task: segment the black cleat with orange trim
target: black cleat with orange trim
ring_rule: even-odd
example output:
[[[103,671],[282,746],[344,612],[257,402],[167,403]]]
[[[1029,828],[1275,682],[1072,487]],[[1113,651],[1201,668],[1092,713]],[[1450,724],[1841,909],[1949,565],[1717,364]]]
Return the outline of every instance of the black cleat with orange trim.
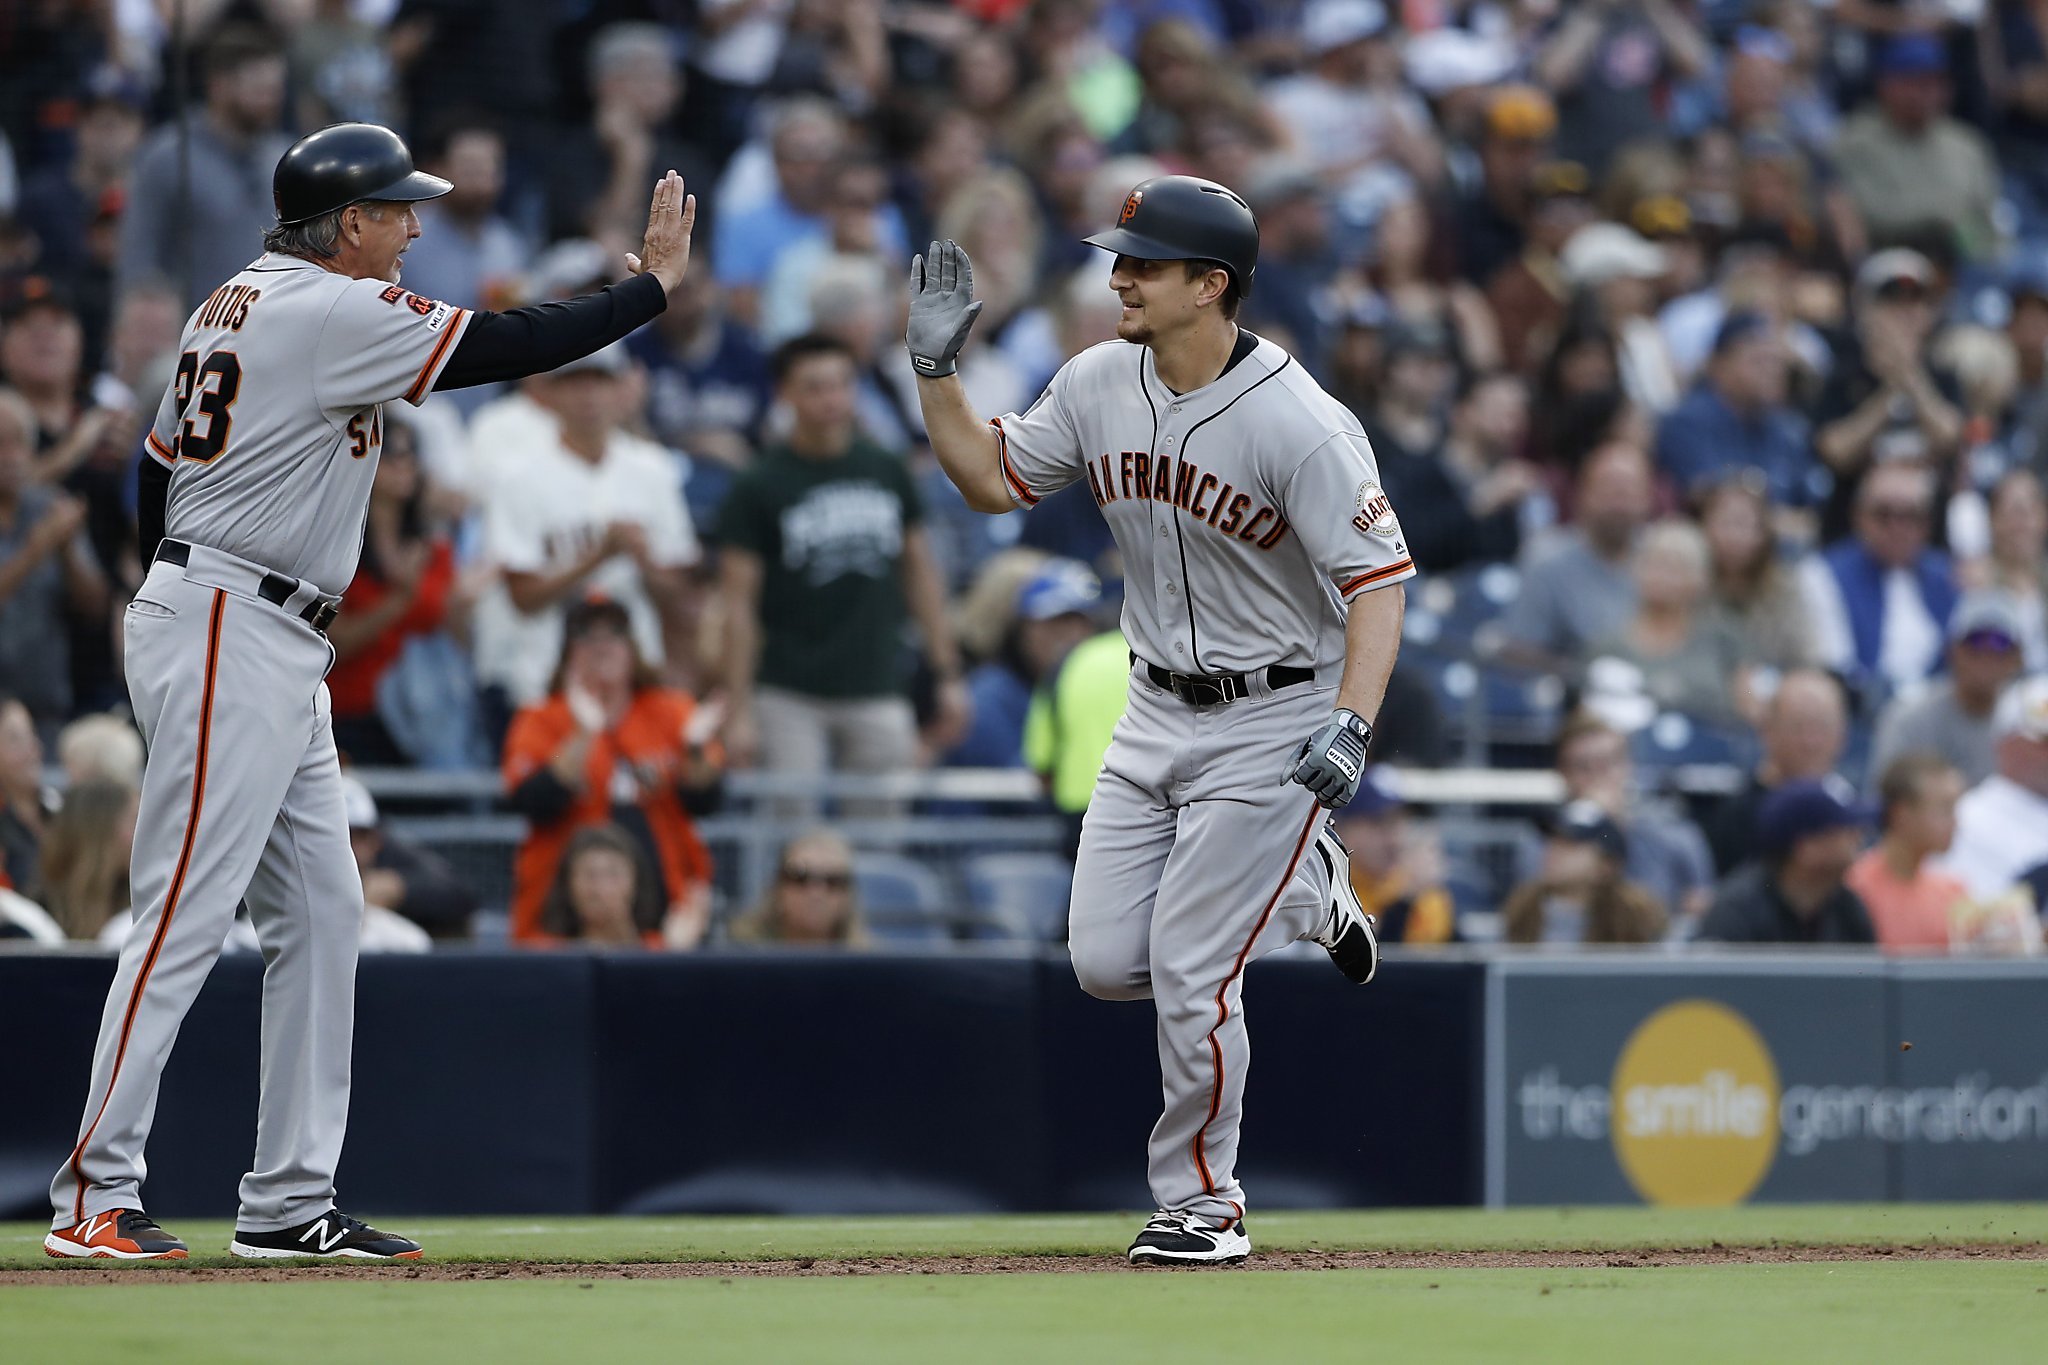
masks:
[[[43,1243],[47,1255],[58,1258],[137,1260],[187,1260],[187,1245],[163,1230],[156,1222],[140,1210],[124,1209],[104,1211],[69,1227],[47,1233]]]
[[[419,1260],[423,1255],[421,1244],[378,1230],[360,1220],[334,1209],[301,1225],[273,1232],[252,1232],[237,1228],[229,1250],[237,1257],[256,1259],[337,1258]]]

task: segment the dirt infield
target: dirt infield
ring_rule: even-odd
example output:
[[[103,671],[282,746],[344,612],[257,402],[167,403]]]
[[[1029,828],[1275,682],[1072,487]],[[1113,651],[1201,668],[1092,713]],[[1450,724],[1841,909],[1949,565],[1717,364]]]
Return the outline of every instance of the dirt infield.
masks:
[[[222,1267],[155,1264],[54,1263],[43,1269],[0,1272],[0,1285],[102,1284],[107,1282],[232,1281],[255,1283],[365,1277],[438,1281],[487,1281],[513,1279],[633,1280],[1049,1273],[1159,1273],[1157,1269],[1132,1267],[1119,1255],[994,1255],[967,1255],[609,1263],[478,1262],[382,1264],[322,1263]],[[1243,1268],[1254,1272],[1376,1269],[1648,1269],[1683,1266],[1881,1261],[2048,1260],[2048,1242],[2015,1243],[1788,1245],[1722,1245],[1594,1250],[1327,1251],[1299,1250],[1256,1252]]]

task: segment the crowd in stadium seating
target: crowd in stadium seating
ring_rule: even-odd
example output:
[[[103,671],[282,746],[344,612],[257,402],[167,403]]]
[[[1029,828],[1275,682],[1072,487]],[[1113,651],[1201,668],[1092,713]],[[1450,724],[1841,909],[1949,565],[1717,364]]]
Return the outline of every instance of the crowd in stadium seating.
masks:
[[[2021,0],[629,0],[193,0],[174,33],[156,5],[41,4],[0,15],[0,693],[0,934],[88,939],[120,932],[138,762],[121,673],[120,609],[139,584],[134,471],[189,309],[260,250],[273,163],[295,135],[341,118],[390,121],[455,192],[421,207],[407,287],[473,310],[571,296],[621,277],[657,174],[677,168],[700,202],[692,271],[662,317],[626,341],[545,377],[390,407],[358,576],[332,629],[335,737],[353,766],[503,772],[504,806],[532,822],[504,909],[519,942],[867,941],[850,846],[822,828],[788,845],[753,910],[721,897],[698,827],[739,769],[794,774],[1030,766],[1074,833],[1126,679],[1115,546],[1084,491],[992,519],[968,511],[928,453],[902,335],[909,255],[938,236],[967,247],[984,307],[960,375],[986,414],[1026,408],[1065,358],[1115,332],[1105,257],[1080,243],[1142,178],[1179,170],[1230,184],[1258,211],[1262,254],[1243,324],[1287,346],[1363,423],[1420,568],[1371,780],[1342,818],[1361,891],[1400,942],[1803,940],[2038,950],[2048,861],[2048,16]],[[1554,763],[1567,800],[1487,870],[1402,795],[1401,769]],[[397,948],[462,933],[472,896],[436,854],[387,833],[365,791],[350,799],[366,890]],[[872,796],[830,814],[888,819],[904,801]],[[780,798],[779,818],[823,817],[820,802]]]

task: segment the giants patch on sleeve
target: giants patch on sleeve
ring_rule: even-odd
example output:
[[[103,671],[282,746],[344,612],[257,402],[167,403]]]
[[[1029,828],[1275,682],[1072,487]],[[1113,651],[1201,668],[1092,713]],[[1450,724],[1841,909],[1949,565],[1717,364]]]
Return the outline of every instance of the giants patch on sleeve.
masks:
[[[1367,480],[1359,485],[1356,496],[1357,511],[1352,520],[1353,527],[1361,534],[1392,540],[1400,535],[1398,519],[1384,490],[1375,481]]]

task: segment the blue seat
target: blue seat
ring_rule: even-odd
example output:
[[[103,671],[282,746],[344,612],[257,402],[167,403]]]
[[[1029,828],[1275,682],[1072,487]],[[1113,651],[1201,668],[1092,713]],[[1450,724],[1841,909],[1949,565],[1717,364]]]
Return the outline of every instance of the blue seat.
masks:
[[[1685,766],[1715,765],[1748,768],[1756,759],[1756,740],[1750,732],[1734,728],[1718,726],[1681,712],[1662,712],[1630,738],[1632,757],[1639,767],[1652,770]]]
[[[968,899],[974,915],[973,935],[980,938],[1017,938],[1053,943],[1064,940],[1074,866],[1066,859],[1051,852],[984,853],[969,860],[962,871]]]
[[[854,860],[854,875],[863,917],[876,940],[887,942],[940,942],[949,939],[947,920],[949,901],[942,878],[925,864],[900,854],[881,852],[858,852]]]

